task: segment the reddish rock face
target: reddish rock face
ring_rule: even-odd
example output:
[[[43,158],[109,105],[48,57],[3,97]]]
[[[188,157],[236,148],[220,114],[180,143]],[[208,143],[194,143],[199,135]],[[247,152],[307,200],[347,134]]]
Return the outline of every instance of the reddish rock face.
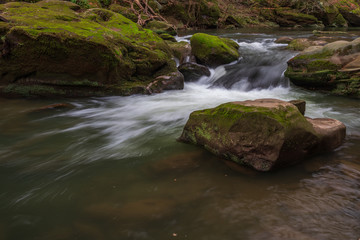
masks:
[[[314,119],[308,118],[307,119],[313,126],[316,132],[320,137],[320,141],[319,150],[322,151],[330,150],[338,147],[342,144],[344,139],[346,135],[346,128],[344,124],[338,120],[325,118],[318,118]]]
[[[345,137],[345,126],[336,120],[328,119],[309,119],[305,118],[296,106],[291,103],[275,99],[260,99],[253,101],[230,102],[211,109],[196,111],[191,114],[189,119],[179,140],[199,145],[219,156],[224,157],[238,164],[248,166],[259,171],[269,171],[287,165],[295,164],[310,155],[317,152],[328,151],[340,145]]]

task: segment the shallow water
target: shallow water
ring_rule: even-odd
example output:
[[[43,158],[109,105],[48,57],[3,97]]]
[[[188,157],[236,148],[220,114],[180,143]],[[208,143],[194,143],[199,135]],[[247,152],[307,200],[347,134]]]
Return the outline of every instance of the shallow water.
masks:
[[[299,32],[258,33],[254,32],[218,32],[217,34],[233,38],[239,43],[242,57],[238,62],[212,70],[212,76],[186,85],[183,91],[172,91],[150,96],[113,97],[69,100],[75,107],[71,109],[56,109],[34,112],[33,109],[64,100],[0,100],[0,110],[0,239],[188,239],[221,240],[234,239],[337,239],[360,239],[360,101],[306,91],[290,85],[282,74],[286,67],[286,61],[297,53],[284,50],[284,45],[274,44],[276,37],[282,35],[310,36],[310,32]],[[348,134],[344,145],[330,153],[313,157],[298,165],[274,172],[262,174],[244,168],[242,172],[233,172],[218,158],[197,147],[177,142],[187,118],[192,111],[216,106],[225,102],[259,98],[303,99],[307,101],[307,117],[333,117],[345,123]]]

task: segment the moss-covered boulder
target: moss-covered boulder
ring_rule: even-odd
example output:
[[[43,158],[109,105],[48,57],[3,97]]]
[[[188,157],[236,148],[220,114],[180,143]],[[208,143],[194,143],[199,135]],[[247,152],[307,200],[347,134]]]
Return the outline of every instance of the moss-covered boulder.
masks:
[[[251,167],[259,171],[269,171],[287,165],[295,164],[311,154],[339,146],[343,141],[345,134],[345,126],[335,121],[331,124],[331,128],[327,128],[325,122],[321,124],[311,123],[302,115],[296,106],[290,103],[275,99],[261,99],[253,101],[233,102],[227,103],[211,109],[196,111],[191,114],[187,123],[179,140],[182,141],[202,146],[211,152],[219,156],[238,164]],[[331,143],[326,142],[327,136],[335,136],[336,134],[340,135],[339,139]],[[337,130],[335,125],[339,125]],[[315,129],[314,125],[319,126]]]
[[[44,1],[36,3],[14,2],[0,5],[0,14],[10,21],[6,24],[8,28],[3,38],[2,51],[0,57],[0,88],[3,95],[48,96],[63,96],[126,95],[136,93],[149,93],[148,87],[158,76],[167,75],[177,71],[170,48],[160,37],[149,30],[144,30],[136,24],[123,16],[108,10],[95,8],[84,11],[79,11],[79,6],[70,2],[58,1]]]
[[[202,33],[197,33],[192,36],[190,41],[191,43],[192,52],[196,58],[199,63],[207,65],[211,67],[215,67],[220,65],[229,63],[237,60],[240,56],[238,51],[239,45],[235,42],[229,39],[223,38]]]
[[[293,84],[313,90],[318,90],[330,92],[334,94],[355,97],[360,97],[360,80],[359,76],[360,68],[360,63],[359,59],[360,53],[360,38],[352,41],[338,41],[321,46],[311,47],[305,50],[290,60],[288,62],[288,67],[285,74]]]

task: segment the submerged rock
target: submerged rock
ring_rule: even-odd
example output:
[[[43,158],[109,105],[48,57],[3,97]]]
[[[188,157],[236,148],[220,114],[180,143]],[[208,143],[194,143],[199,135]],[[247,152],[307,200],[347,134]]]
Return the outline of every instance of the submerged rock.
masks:
[[[149,30],[142,28],[122,15],[108,10],[96,8],[80,11],[78,5],[68,2],[52,0],[35,3],[15,2],[0,5],[0,12],[11,22],[5,23],[8,27],[3,37],[2,51],[0,55],[0,92],[7,96],[46,96],[50,97],[59,96],[71,97],[84,96],[122,95],[128,95],[136,93],[147,93],[146,88],[156,77],[177,72],[176,63],[172,59],[171,49],[158,35]]]
[[[195,81],[199,80],[202,76],[210,76],[211,74],[209,69],[205,66],[199,64],[188,62],[186,63],[184,63],[179,66],[178,69],[184,76],[185,81],[192,82],[190,81]]]
[[[238,51],[239,45],[235,42],[229,39],[223,38],[202,33],[195,33],[191,38],[191,44],[192,52],[196,58],[199,63],[202,64],[207,65],[211,67],[215,67],[224,64],[230,63],[237,60],[240,56]]]
[[[224,157],[238,164],[248,166],[260,171],[269,171],[285,165],[290,165],[298,162],[302,160],[307,156],[316,152],[327,151],[340,145],[344,139],[345,133],[345,126],[336,120],[329,120],[326,123],[319,120],[308,120],[302,115],[296,106],[290,103],[275,99],[261,99],[253,101],[233,102],[223,104],[215,108],[197,111],[191,113],[190,117],[184,128],[183,132],[179,140],[185,142],[196,144],[202,146],[211,152],[219,156]],[[329,142],[332,136],[336,136],[336,140]]]
[[[288,61],[288,67],[285,74],[294,84],[303,87],[314,90],[328,91],[334,94],[355,97],[360,97],[360,80],[359,76],[360,66],[360,38],[350,41],[346,41],[342,40],[329,43],[324,46],[313,46],[308,48],[293,58]]]
[[[156,220],[165,218],[174,213],[176,209],[176,201],[172,199],[162,198],[158,198],[154,199],[148,198],[150,199],[145,199],[134,201],[129,202],[122,205],[111,203],[101,203],[88,206],[84,209],[85,213],[88,214],[90,218],[97,218],[103,220],[113,221],[114,219],[136,221],[140,222],[152,220]]]
[[[29,113],[44,112],[50,110],[65,109],[69,109],[67,110],[74,108],[75,106],[69,103],[57,103],[48,105],[38,108],[34,109],[30,111],[29,112]]]
[[[150,166],[151,171],[153,171],[157,174],[165,174],[177,172],[184,172],[193,170],[199,168],[202,156],[202,151],[197,151],[193,152],[188,152],[180,154],[175,154],[155,162]]]

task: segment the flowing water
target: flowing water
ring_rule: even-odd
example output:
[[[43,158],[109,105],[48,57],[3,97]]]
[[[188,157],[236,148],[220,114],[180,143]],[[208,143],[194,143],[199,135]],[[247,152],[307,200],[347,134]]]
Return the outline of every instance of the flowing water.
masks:
[[[152,239],[156,240],[179,239],[213,240],[252,239],[338,240],[340,239],[360,239],[360,101],[311,92],[291,85],[283,75],[287,61],[297,53],[285,50],[284,45],[274,43],[276,37],[284,35],[309,36],[310,32],[279,32],[275,33],[237,32],[216,33],[234,39],[239,43],[242,57],[239,61],[213,69],[211,77],[200,79],[197,83],[187,83],[184,90],[146,96],[115,97],[65,100],[75,106],[71,109],[56,109],[32,111],[37,108],[64,100],[0,100],[0,240],[45,239]],[[176,142],[191,111],[217,106],[225,102],[259,98],[303,99],[307,101],[307,117],[328,117],[340,120],[347,126],[347,136],[344,145],[329,153],[310,158],[298,165],[270,173],[258,173],[245,169],[241,172],[234,172],[216,157],[198,147]],[[188,41],[189,35],[178,38]]]

